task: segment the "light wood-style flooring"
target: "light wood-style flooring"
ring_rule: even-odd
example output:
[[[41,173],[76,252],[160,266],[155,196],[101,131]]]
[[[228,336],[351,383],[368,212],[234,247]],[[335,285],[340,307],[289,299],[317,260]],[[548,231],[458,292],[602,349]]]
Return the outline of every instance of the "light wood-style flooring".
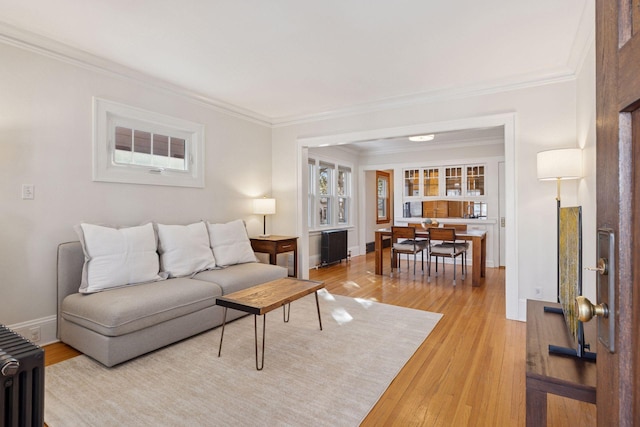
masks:
[[[385,276],[374,275],[373,253],[309,272],[311,280],[323,280],[330,292],[341,295],[372,299],[379,302],[445,314],[434,330],[401,371],[363,422],[363,426],[395,425],[402,426],[525,426],[525,368],[526,324],[505,319],[504,270],[488,268],[484,286],[472,289],[470,276],[462,282],[458,274],[457,287],[452,286],[452,266],[447,264],[445,277],[435,277],[428,283],[426,273],[422,277],[419,264],[416,277],[403,261],[401,272],[389,278],[387,264]],[[596,406],[555,396],[548,396],[548,425],[556,427],[595,426]],[[45,347],[46,365],[52,364],[76,356],[77,352],[63,344],[57,343]]]

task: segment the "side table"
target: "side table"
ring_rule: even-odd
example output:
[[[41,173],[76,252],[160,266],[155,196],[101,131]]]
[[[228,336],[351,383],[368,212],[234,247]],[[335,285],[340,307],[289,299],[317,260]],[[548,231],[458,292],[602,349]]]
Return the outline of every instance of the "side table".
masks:
[[[265,253],[269,253],[269,262],[273,265],[277,265],[277,255],[281,253],[293,252],[294,264],[293,278],[298,276],[298,270],[297,266],[298,262],[297,257],[297,237],[276,235],[271,235],[266,237],[251,237],[250,240],[254,252]]]
[[[549,353],[548,344],[571,347],[563,316],[559,314],[544,312],[544,306],[561,307],[558,303],[531,300],[527,300],[526,369],[526,427],[547,426],[547,393],[596,404],[596,366],[593,362]],[[588,330],[584,333],[593,331]]]

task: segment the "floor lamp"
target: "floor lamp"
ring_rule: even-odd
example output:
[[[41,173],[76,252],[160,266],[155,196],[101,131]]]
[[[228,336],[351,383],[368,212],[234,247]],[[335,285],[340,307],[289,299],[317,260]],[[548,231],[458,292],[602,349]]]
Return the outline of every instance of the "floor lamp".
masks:
[[[263,234],[258,237],[270,237],[266,232],[266,215],[271,215],[276,213],[276,200],[272,198],[268,198],[264,197],[266,198],[254,199],[253,206],[253,213],[256,214],[263,215]]]
[[[557,216],[556,220],[557,226],[557,297],[559,303],[560,288],[560,272],[558,267],[560,260],[560,219],[561,197],[561,180],[567,180],[578,179],[582,177],[582,150],[578,148],[571,148],[567,149],[557,149],[544,151],[537,154],[537,176],[539,180],[556,180],[557,184],[557,195],[556,199],[557,209]]]

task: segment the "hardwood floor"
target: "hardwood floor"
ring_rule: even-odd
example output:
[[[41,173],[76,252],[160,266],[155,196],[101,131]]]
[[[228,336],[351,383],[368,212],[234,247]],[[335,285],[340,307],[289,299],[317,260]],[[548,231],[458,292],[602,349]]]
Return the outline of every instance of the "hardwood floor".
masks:
[[[470,276],[462,282],[458,276],[456,288],[452,286],[452,266],[447,264],[445,277],[432,277],[431,283],[418,271],[416,277],[403,263],[401,272],[393,277],[375,275],[373,253],[342,263],[309,272],[311,280],[324,280],[329,292],[347,296],[371,299],[379,302],[445,314],[434,330],[398,375],[363,422],[363,426],[385,425],[446,426],[525,426],[525,323],[505,319],[504,269],[487,269],[487,277],[482,288],[472,288]],[[596,406],[550,395],[548,401],[548,426],[595,426]],[[53,364],[77,355],[76,351],[60,343],[45,346],[46,365]]]

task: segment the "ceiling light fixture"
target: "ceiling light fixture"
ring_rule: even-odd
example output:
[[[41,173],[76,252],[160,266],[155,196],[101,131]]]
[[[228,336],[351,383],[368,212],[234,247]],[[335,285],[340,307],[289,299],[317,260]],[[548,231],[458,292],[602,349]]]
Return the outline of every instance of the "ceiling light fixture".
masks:
[[[429,134],[427,135],[421,135],[411,136],[408,138],[410,141],[417,142],[422,142],[434,140],[435,136],[434,134]]]

